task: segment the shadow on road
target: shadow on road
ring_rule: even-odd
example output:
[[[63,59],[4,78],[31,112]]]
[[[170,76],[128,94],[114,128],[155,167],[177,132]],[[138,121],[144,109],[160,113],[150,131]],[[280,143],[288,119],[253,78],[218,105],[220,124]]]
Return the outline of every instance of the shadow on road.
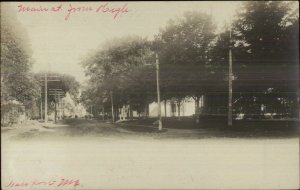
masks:
[[[77,137],[82,138],[104,137],[115,138],[134,138],[177,139],[194,139],[217,138],[294,138],[299,136],[298,128],[297,125],[282,125],[285,123],[255,122],[243,122],[235,123],[234,127],[228,127],[224,125],[224,121],[212,120],[201,121],[199,124],[192,124],[191,121],[184,119],[180,121],[176,120],[163,120],[163,131],[158,131],[157,126],[151,125],[151,119],[121,122],[116,124],[97,120],[87,119],[66,119],[56,122],[58,123],[36,123],[22,126],[7,128],[1,128],[2,137],[18,140],[19,139],[27,140],[32,139],[47,139],[51,140]]]

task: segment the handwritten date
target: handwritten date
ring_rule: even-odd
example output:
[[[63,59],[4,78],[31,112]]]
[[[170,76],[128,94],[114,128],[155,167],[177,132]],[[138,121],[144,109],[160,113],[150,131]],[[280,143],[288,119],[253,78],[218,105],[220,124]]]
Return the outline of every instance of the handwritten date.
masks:
[[[63,178],[59,179],[43,180],[38,180],[36,179],[30,182],[18,182],[11,180],[10,183],[5,187],[14,188],[21,188],[42,187],[60,187],[71,186],[76,187],[80,185],[80,179],[68,179]]]

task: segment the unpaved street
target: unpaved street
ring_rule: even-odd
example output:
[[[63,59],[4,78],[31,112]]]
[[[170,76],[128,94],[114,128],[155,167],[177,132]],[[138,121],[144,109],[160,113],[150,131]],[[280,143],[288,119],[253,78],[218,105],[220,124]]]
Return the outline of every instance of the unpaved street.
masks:
[[[215,138],[161,138],[162,134],[152,133],[142,133],[134,132],[105,123],[101,123],[91,120],[69,120],[68,122],[44,127],[29,127],[21,129],[2,130],[2,165],[3,179],[2,188],[7,189],[128,189],[188,189],[192,188],[199,189],[238,188],[289,189],[298,188],[299,170],[299,142],[298,138],[272,139]],[[74,180],[68,184],[61,185],[63,180]]]

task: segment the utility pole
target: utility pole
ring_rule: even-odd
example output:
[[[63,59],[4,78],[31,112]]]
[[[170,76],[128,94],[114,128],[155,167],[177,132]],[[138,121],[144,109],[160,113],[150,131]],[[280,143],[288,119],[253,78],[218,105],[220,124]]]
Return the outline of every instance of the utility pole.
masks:
[[[63,98],[62,101],[62,118],[65,119],[65,102]]]
[[[55,116],[54,114],[55,118],[55,122],[56,124],[57,116],[57,101],[58,97],[57,99],[57,93],[55,92],[57,92],[55,88],[54,94],[54,98],[55,112]]]
[[[43,109],[42,105],[43,107],[42,103],[43,105],[42,92],[42,87],[41,89],[40,93],[41,91],[40,98],[41,98],[40,103],[40,116],[41,118],[39,119],[43,120]]]
[[[60,95],[58,95],[58,120],[62,119],[61,118],[61,104]]]
[[[48,122],[47,113],[47,73],[45,73],[45,114],[44,112],[45,116],[45,119],[44,120],[46,124]]]
[[[112,109],[111,107],[112,111],[111,109],[112,113],[112,121],[114,124],[114,119],[115,121],[114,116],[114,112],[113,99],[113,95],[112,91],[110,91],[111,103]]]
[[[102,106],[102,118],[103,122],[105,119],[104,110],[104,106]]]
[[[161,109],[160,94],[159,79],[159,62],[158,55],[156,52],[156,72],[157,88],[157,92],[158,108],[158,130],[161,131],[162,129],[161,113]]]
[[[93,115],[93,108],[92,110],[93,106],[92,104],[91,107],[91,115]]]
[[[228,103],[228,126],[232,126],[232,80],[233,76],[232,71],[232,48],[231,31],[231,27],[230,25],[229,38],[230,36],[229,43],[229,72],[228,76],[229,86],[229,92],[228,96],[229,94]]]
[[[44,80],[40,80],[43,82],[44,82],[45,88],[45,96],[44,113],[44,122],[47,123],[48,121],[47,115],[48,103],[48,95],[50,96],[54,96],[55,102],[55,108],[57,105],[56,106],[57,100],[57,96],[59,96],[58,99],[60,98],[60,95],[65,95],[63,94],[62,93],[62,89],[49,89],[49,95],[48,92],[48,82],[58,82],[62,80],[56,78],[59,78],[56,76],[48,76],[46,72],[44,75]],[[41,104],[41,110],[42,108],[42,103]],[[41,102],[42,102],[42,98],[41,97]],[[56,109],[55,111],[57,111]],[[42,111],[41,112],[42,114]]]

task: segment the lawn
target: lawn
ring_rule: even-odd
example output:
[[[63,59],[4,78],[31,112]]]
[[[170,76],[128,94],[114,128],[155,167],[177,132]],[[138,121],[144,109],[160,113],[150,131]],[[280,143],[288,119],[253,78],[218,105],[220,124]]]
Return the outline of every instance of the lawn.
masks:
[[[223,118],[204,118],[200,119],[199,123],[195,123],[194,119],[191,117],[183,117],[179,120],[175,117],[171,118],[162,118],[163,127],[166,131],[174,129],[190,130],[194,130],[196,132],[200,130],[208,132],[208,136],[223,137],[254,137],[252,138],[261,137],[297,137],[299,134],[299,121],[260,120],[235,120],[232,127],[227,127],[227,120]],[[139,132],[157,132],[157,125],[152,124],[158,119],[154,118],[144,118],[146,119],[128,120],[122,122],[118,125],[127,129]]]

